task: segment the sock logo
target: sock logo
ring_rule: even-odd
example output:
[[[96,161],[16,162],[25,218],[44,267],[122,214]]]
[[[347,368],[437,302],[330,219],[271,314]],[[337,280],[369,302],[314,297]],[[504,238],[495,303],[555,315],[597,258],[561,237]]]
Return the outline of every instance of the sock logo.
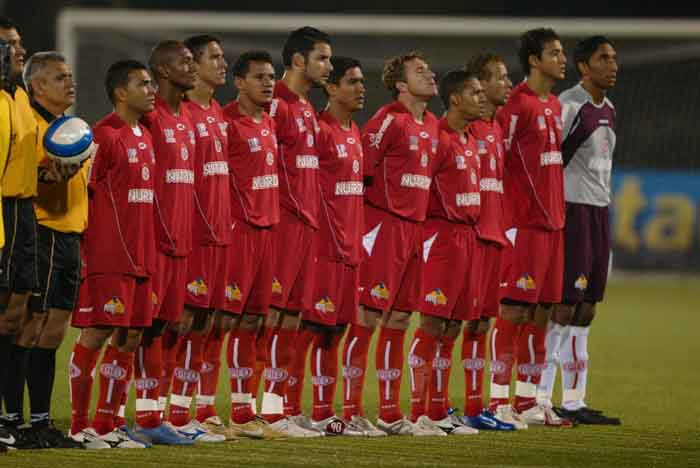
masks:
[[[485,360],[481,358],[477,358],[473,359],[463,359],[462,364],[464,369],[472,371],[476,371],[484,369],[485,365]]]
[[[437,357],[433,359],[432,364],[432,369],[445,370],[451,367],[451,359],[446,358],[442,357]]]
[[[231,379],[247,379],[251,378],[253,374],[253,369],[246,367],[240,368],[229,368],[229,374]]]
[[[564,371],[571,372],[580,372],[586,370],[587,366],[587,360],[581,360],[577,361],[571,361],[562,363],[561,365]]]
[[[410,354],[408,358],[408,364],[410,368],[419,368],[424,366],[426,362],[423,358],[419,356],[414,354]]]
[[[347,367],[343,366],[342,371],[344,379],[345,378],[352,379],[361,377],[363,375],[363,371],[361,368],[357,367]]]
[[[192,369],[188,369],[179,367],[174,369],[174,375],[178,380],[189,383],[196,383],[199,379],[199,373]]]
[[[285,381],[288,377],[287,371],[281,368],[265,368],[263,374],[265,380],[273,382],[281,382]]]
[[[105,377],[109,379],[119,380],[123,380],[126,376],[126,370],[123,368],[115,364],[102,364],[100,367],[100,374]]]
[[[331,376],[314,376],[313,375],[312,380],[313,385],[318,386],[326,386],[331,384],[335,382],[335,378]]]
[[[390,368],[386,369],[377,369],[377,378],[382,381],[391,381],[395,380],[400,379],[401,375],[401,370],[394,368]]]
[[[492,360],[490,363],[490,372],[493,374],[502,374],[506,372],[506,364],[502,361],[496,360]]]
[[[159,380],[154,378],[140,378],[135,380],[135,386],[136,390],[142,391],[155,389],[159,384]]]
[[[529,363],[525,364],[518,364],[518,372],[524,375],[534,377],[532,376],[537,376],[541,375],[544,369],[544,365],[540,364],[532,364]]]

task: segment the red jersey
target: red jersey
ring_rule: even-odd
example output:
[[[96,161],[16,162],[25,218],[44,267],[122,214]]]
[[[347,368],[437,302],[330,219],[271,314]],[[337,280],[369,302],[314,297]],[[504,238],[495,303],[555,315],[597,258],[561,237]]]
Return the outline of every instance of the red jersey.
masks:
[[[92,162],[89,179],[89,204],[88,225],[83,242],[83,251],[86,255],[87,274],[118,273],[142,277],[149,277],[155,270],[154,202],[154,167],[155,161],[152,143],[148,130],[141,126],[132,128],[113,112],[98,122],[93,130],[95,141],[99,146]]]
[[[506,203],[510,205],[506,212],[511,214],[510,226],[557,230],[564,227],[565,207],[563,185],[563,165],[561,149],[562,133],[561,106],[555,94],[550,94],[546,101],[541,100],[524,81],[514,88],[505,106],[497,113],[497,120],[506,133],[505,142],[507,156],[504,171],[504,186]]]
[[[189,101],[184,102],[195,130],[195,154],[194,158],[195,176],[195,203],[193,225],[193,241],[199,244],[216,245],[225,245],[231,242],[231,208],[229,203],[221,202],[229,198],[229,180],[227,124],[224,120],[221,108],[216,100],[212,99],[209,107],[205,108],[195,102]]]
[[[471,123],[468,128],[469,133],[475,138],[481,167],[480,191],[481,195],[481,210],[477,226],[478,238],[497,243],[505,246],[508,240],[505,236],[503,192],[503,173],[504,157],[503,138],[500,126],[495,120],[484,120],[480,119]]]
[[[475,139],[467,134],[461,135],[449,126],[447,119],[443,118],[439,123],[440,132],[437,158],[430,193],[428,216],[443,218],[453,222],[472,225],[476,223],[480,214],[480,193],[479,189],[480,171],[480,166]]]
[[[262,122],[257,122],[239,111],[238,102],[234,101],[223,108],[224,118],[228,124],[229,141],[228,156],[232,174],[230,178],[232,214],[233,218],[261,227],[267,227],[278,223],[280,218],[280,205],[278,167],[278,146],[275,134],[275,123],[267,113],[263,113]]]
[[[433,163],[438,148],[438,119],[427,110],[422,123],[417,122],[407,108],[397,101],[380,108],[377,112],[366,124],[362,132],[364,155],[364,175],[373,177],[373,184],[365,189],[366,201],[373,206],[390,212],[398,216],[416,221],[424,221],[426,216]]]
[[[181,104],[179,115],[172,114],[164,101],[156,94],[156,103],[154,111],[144,116],[143,123],[150,130],[156,155],[155,198],[156,220],[156,240],[159,249],[167,255],[176,256],[185,256],[190,253],[192,245],[192,220],[194,212],[194,193],[195,141],[194,130],[186,107]]]
[[[275,85],[274,93],[275,99],[271,102],[269,114],[275,121],[279,144],[281,188],[280,193],[281,206],[289,210],[307,224],[318,229],[318,207],[319,203],[318,182],[319,157],[315,142],[320,129],[316,119],[315,111],[310,102],[301,99],[282,82],[278,81]]]
[[[346,131],[328,111],[320,114],[321,131],[319,135],[318,144],[320,159],[321,213],[319,252],[320,256],[337,260],[352,265],[358,265],[362,259],[361,246],[361,238],[363,231],[363,154],[359,129],[355,123],[351,121],[351,128]]]

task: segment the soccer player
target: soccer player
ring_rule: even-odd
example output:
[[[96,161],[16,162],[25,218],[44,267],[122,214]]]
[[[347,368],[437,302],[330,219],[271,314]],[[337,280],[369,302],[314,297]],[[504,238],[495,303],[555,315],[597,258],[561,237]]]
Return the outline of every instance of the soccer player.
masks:
[[[175,377],[170,398],[169,421],[176,426],[186,426],[190,421],[189,411],[193,394],[198,385],[206,389],[205,394],[213,398],[218,378],[211,389],[214,368],[208,367],[206,381],[203,377],[202,367],[205,350],[205,343],[212,347],[207,353],[220,355],[223,336],[219,327],[210,333],[214,311],[223,309],[226,304],[228,253],[227,247],[231,241],[231,205],[225,202],[229,196],[229,180],[227,124],[224,120],[221,108],[213,96],[216,89],[225,84],[227,63],[219,39],[208,35],[200,35],[187,38],[184,43],[193,55],[197,78],[194,88],[186,92],[187,99],[181,105],[187,109],[195,131],[195,211],[193,221],[193,249],[188,259],[187,285],[199,284],[200,288],[188,287],[185,299],[186,308],[194,317],[191,331],[179,337]],[[206,428],[221,435],[232,436],[218,417],[214,413],[200,421]]]
[[[420,305],[420,323],[411,342],[408,359],[411,387],[411,420],[418,426],[438,427],[445,431],[434,435],[465,435],[479,433],[476,429],[459,423],[455,425],[448,415],[443,374],[451,357],[439,359],[440,338],[451,328],[459,330],[463,321],[478,319],[480,311],[478,304],[478,290],[481,261],[477,254],[477,232],[475,227],[480,213],[479,173],[480,169],[475,138],[467,133],[468,124],[482,117],[485,104],[484,90],[476,76],[466,71],[450,71],[440,81],[440,97],[447,111],[439,123],[440,132],[431,185],[427,220],[424,227],[422,256],[424,263]]]
[[[597,302],[602,301],[607,281],[610,249],[610,232],[608,207],[610,203],[612,158],[615,145],[615,108],[605,94],[615,86],[618,67],[614,44],[604,36],[593,36],[578,42],[574,52],[574,62],[581,81],[558,96],[562,104],[563,130],[564,189],[566,206],[564,281],[562,303],[555,307],[547,332],[547,366],[538,389],[538,396],[550,404],[557,364],[561,364],[563,396],[561,415],[584,424],[620,425],[619,418],[608,417],[586,406],[585,399],[588,370],[588,352],[587,348],[589,328],[595,314]]]
[[[361,410],[362,386],[371,332],[381,319],[381,329],[376,351],[376,364],[380,396],[378,427],[390,435],[443,433],[437,426],[428,424],[415,425],[403,416],[400,407],[400,390],[404,355],[403,351],[404,337],[413,310],[417,310],[421,302],[423,257],[423,222],[426,218],[433,163],[438,149],[438,120],[427,108],[427,104],[437,93],[435,75],[420,53],[416,51],[387,60],[381,78],[395,101],[380,108],[362,130],[364,156],[365,200],[365,231],[362,242],[367,258],[361,266],[359,327],[352,327],[347,339],[356,348],[342,357],[347,368],[354,368],[355,382],[350,384],[355,411]]]
[[[69,360],[70,389],[72,409],[70,436],[88,448],[143,448],[147,445],[131,439],[126,431],[114,428],[117,412],[128,383],[136,350],[144,328],[151,324],[153,307],[151,278],[155,269],[154,208],[155,159],[149,131],[138,122],[142,116],[154,108],[154,91],[150,77],[144,65],[131,59],[112,63],[106,74],[105,85],[108,97],[114,106],[114,112],[99,121],[94,128],[94,138],[99,147],[93,158],[89,182],[88,226],[81,246],[85,255],[85,276],[81,283],[78,306],[72,318],[72,325],[82,329]],[[99,373],[100,387],[96,412],[91,428],[87,419],[95,372]],[[111,335],[100,366],[96,368],[97,359]]]
[[[311,429],[310,421],[301,414],[300,402],[304,379],[304,369],[311,334],[300,332],[297,337],[300,310],[310,307],[316,259],[314,250],[319,222],[319,162],[316,144],[319,128],[315,111],[308,98],[311,89],[325,84],[331,70],[331,41],[327,34],[311,27],[304,27],[290,33],[284,46],[282,56],[285,72],[281,80],[275,84],[273,101],[270,106],[270,114],[276,122],[277,137],[280,147],[280,221],[275,230],[276,263],[273,271],[271,309],[266,321],[266,328],[262,341],[269,350],[265,353],[264,389],[261,413],[265,419],[282,432],[295,421]],[[274,425],[286,416],[290,417],[283,428]]]
[[[526,79],[513,89],[507,102],[497,114],[497,120],[506,133],[506,159],[504,171],[504,192],[509,216],[506,224],[511,245],[507,253],[510,265],[504,275],[505,285],[501,302],[500,320],[494,330],[495,336],[493,350],[498,362],[496,369],[503,380],[494,382],[507,386],[514,359],[518,362],[515,407],[525,424],[539,424],[561,426],[570,422],[559,418],[550,407],[536,404],[536,389],[544,364],[545,351],[544,340],[549,312],[552,304],[560,302],[562,285],[564,247],[563,243],[564,207],[561,143],[562,124],[560,103],[551,90],[565,76],[566,58],[558,36],[552,29],[540,28],[527,31],[521,35],[518,57]],[[504,420],[511,422],[505,413],[497,413]],[[502,404],[508,405],[508,400],[504,398]]]
[[[157,255],[152,298],[154,303],[153,324],[145,331],[136,356],[135,371],[137,434],[159,444],[178,444],[187,438],[208,441],[211,435],[196,422],[178,427],[181,438],[170,426],[162,424],[158,397],[163,393],[167,396],[175,365],[178,337],[190,330],[193,319],[192,310],[183,315],[186,291],[190,289],[194,293],[202,293],[207,286],[201,283],[187,284],[187,257],[192,249],[192,222],[195,207],[194,199],[195,137],[188,111],[182,103],[186,91],[194,88],[196,75],[192,53],[181,41],[166,40],[155,46],[149,59],[149,67],[157,86],[154,111],[144,115],[143,123],[150,131],[155,152],[154,199]],[[197,382],[198,374],[181,369],[174,377],[194,386]],[[160,338],[168,326],[170,333]]]

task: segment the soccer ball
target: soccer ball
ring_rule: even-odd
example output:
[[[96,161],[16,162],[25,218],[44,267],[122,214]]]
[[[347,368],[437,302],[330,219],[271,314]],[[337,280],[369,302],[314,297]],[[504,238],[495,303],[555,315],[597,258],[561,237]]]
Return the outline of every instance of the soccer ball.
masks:
[[[43,143],[47,156],[63,164],[75,164],[80,163],[91,156],[95,148],[95,144],[93,141],[93,134],[89,124],[79,117],[71,116],[62,116],[53,121],[47,129],[43,139]]]

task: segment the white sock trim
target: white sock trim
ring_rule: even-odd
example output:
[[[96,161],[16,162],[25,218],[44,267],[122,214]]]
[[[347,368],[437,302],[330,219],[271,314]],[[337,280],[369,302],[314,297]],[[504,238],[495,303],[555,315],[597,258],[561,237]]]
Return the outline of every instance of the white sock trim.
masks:
[[[125,405],[120,405],[117,415],[118,417],[123,418],[125,417]]]
[[[505,399],[509,398],[509,394],[510,386],[508,385],[503,385],[491,383],[490,388],[490,397],[492,398]]]
[[[517,381],[515,389],[515,395],[520,397],[527,398],[535,398],[537,389],[535,384],[521,381]]]
[[[197,395],[196,400],[198,406],[207,406],[214,405],[215,403],[215,396],[213,395]]]
[[[577,403],[580,398],[580,392],[576,389],[568,389],[563,391],[562,399],[563,403],[563,406],[567,407],[567,404],[572,407],[571,403]]]
[[[235,403],[242,404],[246,403],[248,404],[251,402],[252,398],[252,394],[250,393],[231,393],[231,403]]]
[[[135,402],[135,407],[136,411],[159,411],[159,406],[158,401],[150,399],[139,399],[137,398]]]
[[[190,408],[192,400],[192,397],[183,395],[171,394],[170,397],[170,402],[171,406],[177,406],[183,408]]]
[[[284,402],[283,397],[274,393],[264,392],[263,395],[263,399],[262,403],[261,414],[266,415],[271,415],[284,414]]]
[[[162,412],[165,411],[166,406],[167,402],[167,397],[160,396],[157,401],[157,406],[158,406],[157,410]]]

